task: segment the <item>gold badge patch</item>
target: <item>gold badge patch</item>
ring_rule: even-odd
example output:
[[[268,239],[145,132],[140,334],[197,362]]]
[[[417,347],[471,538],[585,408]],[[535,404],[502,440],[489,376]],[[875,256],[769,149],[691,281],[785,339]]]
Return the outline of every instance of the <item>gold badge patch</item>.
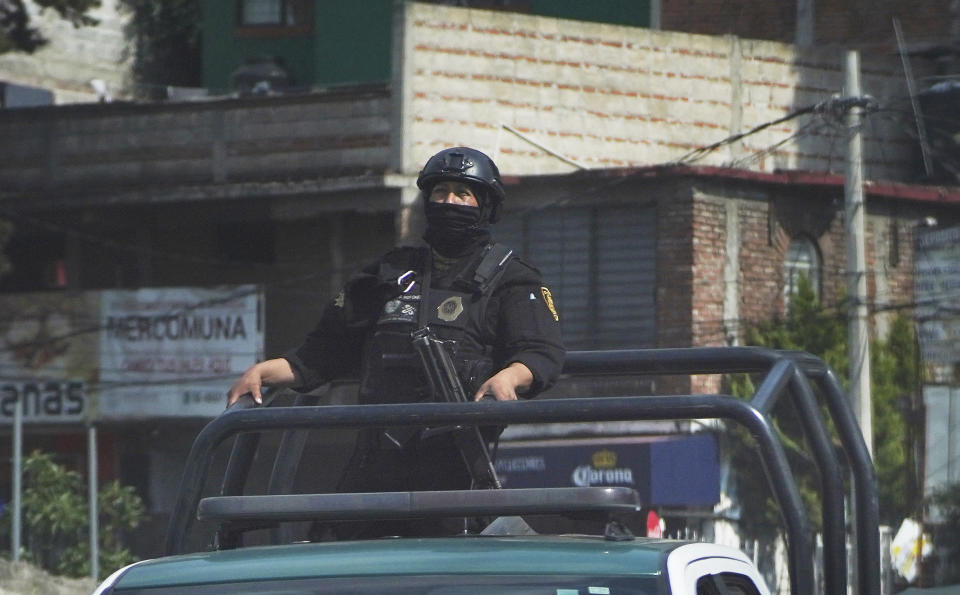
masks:
[[[448,322],[455,321],[464,310],[461,296],[454,296],[446,299],[437,307],[437,315],[439,319]]]
[[[559,321],[559,317],[553,301],[552,296],[550,290],[546,287],[541,287],[540,289],[544,300],[549,310],[554,317],[555,321]]]

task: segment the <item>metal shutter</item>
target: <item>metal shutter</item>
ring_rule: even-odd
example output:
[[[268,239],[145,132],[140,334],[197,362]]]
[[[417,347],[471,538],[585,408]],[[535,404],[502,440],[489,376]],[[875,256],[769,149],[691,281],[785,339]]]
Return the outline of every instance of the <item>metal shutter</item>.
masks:
[[[596,306],[597,316],[593,339],[594,347],[601,348],[630,347],[655,347],[655,212],[653,208],[616,207],[599,209],[597,213]]]
[[[548,211],[529,211],[521,217],[508,217],[494,228],[494,238],[512,248],[540,270],[555,299],[560,315],[565,344],[572,349],[630,347],[646,347],[655,345],[655,320],[654,297],[655,269],[654,210],[648,207],[584,207],[580,208],[554,208]]]

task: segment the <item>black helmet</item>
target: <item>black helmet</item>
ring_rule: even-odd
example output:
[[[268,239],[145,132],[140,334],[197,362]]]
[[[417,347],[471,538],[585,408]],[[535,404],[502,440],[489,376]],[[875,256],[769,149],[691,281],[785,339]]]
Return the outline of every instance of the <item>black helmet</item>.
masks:
[[[489,221],[492,223],[497,221],[501,204],[505,197],[505,193],[499,171],[493,160],[480,151],[466,147],[457,147],[442,150],[430,158],[418,176],[417,185],[426,195],[439,180],[453,180],[483,187],[487,204],[481,204],[481,207],[489,212]]]

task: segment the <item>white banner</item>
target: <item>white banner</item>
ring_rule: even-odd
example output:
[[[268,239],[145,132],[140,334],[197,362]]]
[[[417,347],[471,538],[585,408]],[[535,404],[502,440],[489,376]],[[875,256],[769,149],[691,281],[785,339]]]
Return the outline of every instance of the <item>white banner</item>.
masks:
[[[210,288],[165,288],[102,292],[101,305],[99,418],[107,419],[159,417],[213,417],[223,411],[228,387],[246,368],[262,358],[264,341],[260,289],[253,285]]]
[[[924,360],[929,364],[952,364],[960,361],[960,227],[919,232],[915,260],[915,279],[916,317],[919,324],[919,341]]]

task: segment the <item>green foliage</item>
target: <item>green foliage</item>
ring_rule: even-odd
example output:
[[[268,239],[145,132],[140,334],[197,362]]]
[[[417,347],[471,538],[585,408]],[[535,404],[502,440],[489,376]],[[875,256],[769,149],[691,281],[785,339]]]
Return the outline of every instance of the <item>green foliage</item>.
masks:
[[[871,390],[873,410],[874,456],[877,475],[881,522],[895,527],[918,506],[919,492],[915,487],[920,483],[915,473],[914,446],[922,437],[913,433],[914,428],[921,427],[919,409],[913,406],[916,402],[915,391],[918,381],[918,353],[911,321],[902,315],[892,321],[886,342],[874,341],[871,350]],[[915,418],[918,424],[910,423]]]
[[[904,416],[905,404],[911,403],[917,375],[916,350],[912,326],[908,318],[900,316],[893,321],[886,341],[874,341],[871,351],[871,389],[874,417],[875,464],[877,469],[881,521],[895,527],[916,505],[916,481],[912,472],[911,445],[916,438],[910,434],[909,416]],[[829,311],[820,304],[806,279],[801,278],[787,315],[747,329],[745,343],[779,349],[806,351],[823,359],[835,372],[845,387],[848,383],[847,320],[845,315]],[[764,476],[752,471],[759,468],[759,461],[746,432],[737,427],[730,432],[729,444],[725,444],[738,487],[738,494],[744,509],[751,512],[740,521],[749,536],[764,537],[775,533],[779,525],[779,515]],[[818,473],[803,439],[798,417],[788,399],[780,399],[773,412],[774,425],[782,441],[812,522],[817,526],[820,521],[819,486]],[[756,379],[740,374],[725,378],[728,391],[736,396],[749,397],[754,393]]]
[[[942,522],[935,527],[933,538],[935,551],[939,554],[928,562],[939,567],[929,568],[925,567],[925,574],[936,575],[937,580],[935,584],[948,585],[954,585],[960,583],[960,482],[947,485],[936,490],[931,494],[926,503],[929,507],[935,507]]]
[[[85,500],[82,495],[83,481],[77,472],[67,470],[55,462],[50,454],[34,452],[24,462],[23,522],[29,556],[33,562],[50,570],[61,571],[57,560],[61,551],[70,549],[72,545],[82,540],[86,523]]]
[[[30,22],[30,18],[23,0],[0,0],[0,54],[12,51],[31,53],[42,47],[48,42]],[[95,25],[99,22],[87,13],[100,6],[102,0],[32,0],[42,10],[54,10],[62,18],[69,21],[75,27]]]
[[[806,351],[820,357],[838,374],[847,372],[847,322],[846,317],[827,310],[820,304],[811,284],[806,277],[802,276],[798,279],[797,292],[791,297],[789,310],[785,318],[772,320],[748,329],[746,335],[746,343],[780,349]]]
[[[160,89],[168,85],[194,87],[201,86],[201,65],[200,29],[201,17],[199,0],[120,0],[120,8],[131,15],[131,21],[127,31],[134,57],[134,76],[143,89]],[[149,92],[140,94],[153,95]]]
[[[56,463],[51,454],[36,451],[24,460],[23,520],[27,557],[37,564],[52,572],[70,576],[89,576],[89,520],[85,485],[79,474]],[[114,480],[101,487],[98,494],[99,528],[99,564],[102,577],[136,559],[122,544],[123,533],[138,527],[144,512],[142,501],[132,488]]]

